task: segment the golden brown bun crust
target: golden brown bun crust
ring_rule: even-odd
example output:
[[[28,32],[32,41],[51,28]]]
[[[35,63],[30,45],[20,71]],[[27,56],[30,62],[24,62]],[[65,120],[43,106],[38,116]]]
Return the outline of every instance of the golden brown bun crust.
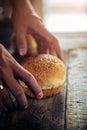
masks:
[[[36,79],[38,83],[41,87],[44,95],[44,97],[53,95],[59,92],[60,89],[62,88],[65,81],[66,71],[65,67],[62,61],[60,60],[55,56],[54,56],[47,54],[42,54],[40,55],[39,55],[35,57],[29,57],[22,62],[22,66],[30,72],[31,72]],[[25,88],[25,92],[29,95],[32,96],[31,91],[30,93],[30,89],[28,92],[28,88]],[[21,83],[23,82],[20,82],[24,90],[24,84]]]
[[[63,88],[64,84],[60,86],[59,86],[56,88],[43,90],[43,98],[49,97],[55,95],[59,92],[61,92],[59,91]],[[30,90],[30,89],[23,86],[22,87],[25,93],[26,94],[31,97],[35,98],[35,96]]]
[[[29,34],[26,35],[27,44],[28,48],[27,55],[32,56],[36,55],[37,53],[37,44],[33,36]]]

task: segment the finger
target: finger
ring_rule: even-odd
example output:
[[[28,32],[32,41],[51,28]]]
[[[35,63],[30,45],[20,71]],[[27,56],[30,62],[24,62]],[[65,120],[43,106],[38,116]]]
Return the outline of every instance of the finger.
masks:
[[[60,55],[61,51],[58,40],[56,39],[54,35],[49,32],[42,23],[41,21],[38,28],[36,31],[36,33],[34,36],[35,38],[35,35],[39,37],[42,41],[43,39],[43,43],[46,45],[45,43],[49,44],[47,43],[49,43],[52,48],[52,43],[54,45],[58,45],[54,47],[56,51],[59,51],[58,55]],[[39,35],[40,36],[38,36],[38,35]],[[42,38],[41,39],[41,37],[42,37]]]
[[[0,44],[0,49],[1,47],[0,52],[2,55],[0,55],[0,61],[2,59],[3,55],[7,57],[11,57],[9,58],[13,59],[10,53],[6,50],[4,46]]]
[[[46,52],[46,54],[50,54],[50,51],[47,47]]]
[[[13,76],[14,75],[11,75],[7,77],[7,74],[4,79],[6,83],[9,87],[9,88],[15,97],[17,101],[20,108],[26,108],[28,106],[28,102],[25,95],[23,90],[19,84],[18,83]]]
[[[15,70],[15,74],[18,76],[19,76],[19,78],[23,80],[30,88],[34,94],[35,94],[36,98],[41,99],[43,96],[42,90],[38,83],[37,82],[33,75],[23,68],[22,66],[18,65]]]
[[[36,34],[32,34],[35,39],[37,43],[38,54],[43,54],[47,53],[47,43],[46,45],[47,41],[45,39]],[[45,43],[45,44],[44,45],[44,43]]]
[[[56,51],[54,49],[50,48],[50,54],[56,56],[57,56]]]
[[[36,34],[37,34],[42,37],[46,40],[51,42],[52,41],[54,37],[45,27],[41,21],[40,20],[38,24],[39,24],[38,30],[36,27]]]
[[[6,88],[2,88],[4,89],[0,90],[0,98],[4,106],[9,109],[12,109],[13,107],[12,100],[11,102],[10,96]]]
[[[47,53],[47,49],[43,47],[38,49],[38,54],[46,54]]]
[[[56,41],[54,42],[58,45],[57,46],[55,49],[57,55],[59,59],[63,60],[63,55],[60,47],[58,41]]]
[[[16,39],[17,43],[15,44],[17,44],[17,48],[20,55],[21,56],[22,56],[26,55],[27,51],[27,44],[25,34],[24,33],[22,34],[16,35]]]
[[[63,61],[63,56],[61,52],[59,50],[57,53],[58,58]]]
[[[56,51],[58,57],[62,60],[63,60],[63,58],[61,50],[57,39],[48,31],[42,23],[43,22],[40,22],[39,27],[36,31],[38,35],[42,37],[42,39],[43,37],[45,41],[46,39],[47,43],[53,44],[53,42],[55,46],[55,44],[58,45],[54,47]],[[43,33],[42,34],[42,32],[43,32]]]
[[[37,43],[38,54],[43,54],[44,53],[43,49],[44,50],[43,42],[41,38],[37,35],[35,35],[33,34],[34,37]]]

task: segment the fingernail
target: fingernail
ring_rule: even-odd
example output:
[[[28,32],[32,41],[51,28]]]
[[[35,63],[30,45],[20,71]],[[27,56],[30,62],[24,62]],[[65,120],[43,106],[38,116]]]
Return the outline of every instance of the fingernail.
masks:
[[[26,54],[26,50],[23,48],[24,49],[20,49],[19,52],[20,56],[22,56]]]
[[[41,99],[43,97],[43,93],[41,91],[37,96],[38,99]]]

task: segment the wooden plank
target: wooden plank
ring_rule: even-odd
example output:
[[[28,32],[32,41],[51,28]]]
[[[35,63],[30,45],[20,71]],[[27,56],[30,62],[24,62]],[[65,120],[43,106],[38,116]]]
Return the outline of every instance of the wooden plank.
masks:
[[[87,49],[77,49],[75,50],[71,50],[68,55],[69,55],[68,68],[68,80],[67,97],[67,102],[66,106],[67,104],[66,111],[66,129],[69,130],[87,130]]]
[[[7,112],[5,112],[4,116],[3,114],[1,119],[0,117],[0,124],[1,122],[3,127],[5,126],[6,130],[12,129],[17,130],[24,129],[26,130],[28,128],[32,130],[64,130],[64,122],[65,102],[64,104],[65,96],[65,87],[60,93],[52,97],[41,100],[36,100],[28,98],[29,103],[29,107],[25,110],[21,111]],[[1,121],[2,119],[2,122]]]
[[[62,50],[66,50],[66,51],[70,49],[80,48],[78,47],[82,48],[80,47],[87,47],[87,33],[82,33],[84,32],[80,33],[55,33],[55,36],[59,39],[60,45],[62,49]]]

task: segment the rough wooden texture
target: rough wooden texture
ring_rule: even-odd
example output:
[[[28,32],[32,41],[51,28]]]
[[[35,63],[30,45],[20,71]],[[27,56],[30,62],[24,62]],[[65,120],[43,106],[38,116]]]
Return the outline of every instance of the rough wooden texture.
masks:
[[[3,128],[4,126],[5,125],[6,130],[11,130],[9,129],[13,130],[14,127],[14,130],[19,130],[23,129],[28,130],[26,129],[35,130],[58,130],[58,129],[62,130],[64,129],[64,125],[65,105],[64,101],[65,97],[65,87],[60,93],[55,96],[51,97],[41,100],[36,100],[28,98],[29,103],[29,107],[25,110],[21,111],[7,112],[6,111],[3,115],[2,113],[2,119],[0,119],[1,120],[0,123],[2,126]]]
[[[67,111],[66,116],[66,126],[67,130],[87,130],[87,49],[75,49],[77,50],[73,50],[69,52],[68,71],[68,78],[67,95],[67,102],[66,113]]]

